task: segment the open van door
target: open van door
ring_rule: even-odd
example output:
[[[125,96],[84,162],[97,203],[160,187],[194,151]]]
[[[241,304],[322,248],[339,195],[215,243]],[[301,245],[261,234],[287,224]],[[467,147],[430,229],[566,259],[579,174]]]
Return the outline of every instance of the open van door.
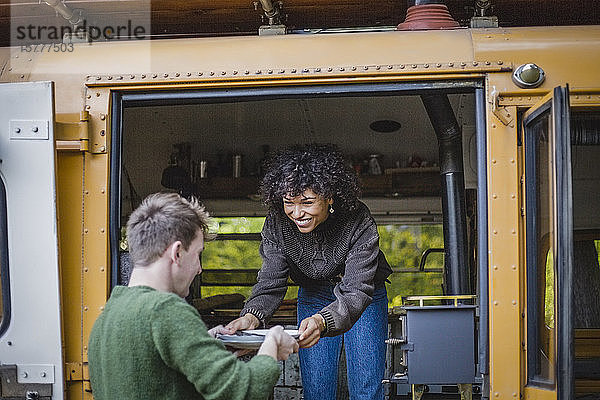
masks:
[[[572,299],[573,236],[570,119],[569,96],[568,87],[558,87],[523,115],[525,155],[525,175],[527,258],[527,319],[526,328],[527,380],[525,390],[529,398],[568,400],[574,398],[573,371],[573,332]]]
[[[2,297],[2,313],[0,325],[0,398],[63,399],[63,369],[61,337],[61,323],[55,179],[54,112],[54,87],[52,82],[0,84],[0,178],[2,189],[0,234]]]

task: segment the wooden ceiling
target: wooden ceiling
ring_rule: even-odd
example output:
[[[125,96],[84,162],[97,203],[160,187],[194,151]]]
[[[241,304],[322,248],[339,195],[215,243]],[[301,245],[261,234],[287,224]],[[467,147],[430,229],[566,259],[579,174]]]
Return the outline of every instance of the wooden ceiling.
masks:
[[[105,21],[122,22],[132,15],[146,15],[153,38],[178,37],[194,37],[228,35],[256,35],[262,22],[261,4],[256,0],[257,10],[252,0],[147,0],[64,0],[65,4],[72,9],[81,9],[88,18],[101,18]],[[292,30],[358,27],[377,27],[394,26],[403,21],[406,14],[407,0],[282,0],[285,26]],[[553,25],[579,25],[600,24],[600,0],[490,0],[493,7],[491,14],[497,16],[501,27]],[[10,45],[10,27],[16,24],[42,26],[62,26],[66,21],[43,1],[33,0],[0,0],[0,46]],[[446,0],[446,4],[455,19],[466,26],[473,13],[475,0]]]

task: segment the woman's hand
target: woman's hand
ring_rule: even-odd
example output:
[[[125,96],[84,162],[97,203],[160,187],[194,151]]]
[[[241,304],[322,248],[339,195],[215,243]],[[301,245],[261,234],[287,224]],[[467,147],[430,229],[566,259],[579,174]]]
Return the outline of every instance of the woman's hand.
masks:
[[[238,318],[232,321],[223,328],[225,332],[220,332],[218,333],[232,334],[240,330],[255,329],[259,326],[260,322],[257,317],[250,313],[246,313],[243,317]]]
[[[284,331],[282,326],[276,326],[271,328],[265,337],[265,339],[258,351],[257,355],[268,355],[279,361],[286,360],[290,354],[298,351],[299,346],[297,341]]]
[[[325,328],[325,322],[323,317],[319,314],[315,314],[315,315],[308,317],[301,321],[299,328],[299,344],[301,348],[308,348],[314,345],[319,341],[321,334]]]

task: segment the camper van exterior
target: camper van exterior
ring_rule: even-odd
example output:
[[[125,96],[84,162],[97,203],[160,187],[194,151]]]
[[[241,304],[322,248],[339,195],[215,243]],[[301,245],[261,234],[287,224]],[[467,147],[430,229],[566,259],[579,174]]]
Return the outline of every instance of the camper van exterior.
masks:
[[[498,399],[572,399],[575,393],[600,393],[600,375],[579,378],[574,371],[577,361],[599,359],[600,325],[574,326],[574,309],[594,291],[575,283],[574,238],[600,239],[600,168],[598,155],[600,110],[600,26],[576,27],[495,28],[403,31],[77,43],[65,50],[37,52],[26,47],[0,48],[0,203],[2,312],[0,322],[0,398],[92,399],[86,355],[90,330],[115,285],[121,283],[119,250],[123,221],[131,207],[130,177],[140,176],[137,189],[140,197],[162,188],[159,184],[171,147],[168,136],[189,128],[197,114],[185,111],[187,106],[210,107],[224,120],[238,118],[222,103],[237,106],[277,100],[282,108],[288,99],[340,101],[345,98],[384,101],[422,98],[431,122],[421,122],[397,142],[398,146],[427,130],[440,137],[435,121],[435,105],[427,105],[427,96],[450,97],[455,114],[460,113],[460,98],[467,98],[465,117],[458,120],[464,170],[453,170],[440,160],[442,189],[458,178],[473,195],[467,202],[476,208],[456,213],[465,195],[438,195],[411,201],[410,195],[394,197],[384,190],[374,194],[374,215],[391,219],[397,207],[404,207],[399,214],[442,215],[446,253],[445,296],[476,296],[470,319],[473,351],[465,356],[480,397]],[[194,131],[211,141],[236,139],[242,143],[279,145],[273,134],[275,124],[261,119],[253,122],[264,130],[219,132],[219,140],[197,123]],[[401,396],[400,386],[434,385],[436,377],[419,380],[408,356],[407,372],[390,370],[386,383],[390,400]],[[449,248],[462,242],[448,239],[456,233],[469,238],[461,258],[472,264],[449,267]],[[261,216],[243,201],[237,206],[228,204],[222,216]],[[378,145],[365,140],[358,129],[342,139],[367,152]],[[230,195],[217,192],[206,202],[217,216]],[[569,120],[593,121],[577,137]],[[421,179],[416,170],[395,175],[391,164],[390,178],[402,176],[409,182]],[[153,131],[146,120],[154,112],[161,116]],[[349,108],[343,114],[353,114],[360,110]],[[427,322],[435,331],[436,318]],[[335,134],[320,140],[336,141]],[[551,309],[552,321],[543,318]],[[278,118],[276,109],[266,115]]]

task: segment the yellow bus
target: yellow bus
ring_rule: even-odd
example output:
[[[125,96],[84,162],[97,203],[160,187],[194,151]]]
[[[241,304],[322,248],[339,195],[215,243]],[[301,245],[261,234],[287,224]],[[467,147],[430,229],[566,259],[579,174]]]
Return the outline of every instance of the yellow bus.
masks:
[[[195,282],[189,298],[209,324],[233,319],[256,276],[261,223],[266,211],[256,197],[262,161],[269,152],[293,143],[325,142],[337,144],[360,175],[364,199],[379,225],[382,247],[394,269],[388,289],[390,304],[386,393],[389,400],[411,397],[509,399],[553,399],[596,398],[600,392],[600,269],[598,262],[600,236],[600,34],[600,27],[461,28],[402,31],[336,33],[68,43],[41,52],[26,46],[0,47],[0,284],[0,398],[93,399],[87,364],[87,343],[90,330],[115,285],[127,282],[128,257],[123,228],[131,210],[148,194],[165,189],[200,197],[218,223],[219,240],[207,245],[203,276]],[[293,365],[286,365],[273,398],[301,398],[302,389]],[[289,294],[271,323],[295,324],[294,287],[291,282]]]

